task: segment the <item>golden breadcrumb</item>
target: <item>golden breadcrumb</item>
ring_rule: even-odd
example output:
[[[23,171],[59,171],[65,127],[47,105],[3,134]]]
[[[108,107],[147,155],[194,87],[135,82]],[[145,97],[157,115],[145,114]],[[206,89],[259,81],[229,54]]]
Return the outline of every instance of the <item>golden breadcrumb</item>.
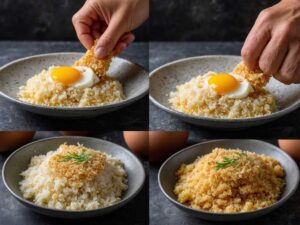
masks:
[[[104,77],[105,77],[107,71],[108,71],[110,64],[112,60],[112,54],[111,54],[104,59],[96,59],[98,58],[94,57],[94,53],[95,45],[91,47],[93,48],[88,49],[85,55],[80,58],[79,60],[75,61],[74,65],[72,66],[85,66],[91,68],[97,76],[101,79]]]
[[[19,183],[21,192],[23,197],[37,205],[50,208],[62,210],[70,210],[74,211],[91,210],[110,206],[122,200],[124,191],[128,188],[127,181],[127,172],[125,171],[123,162],[106,153],[92,150],[85,148],[78,143],[77,146],[69,146],[61,145],[57,150],[49,151],[44,155],[35,156],[31,158],[28,168],[20,174],[23,178]],[[86,180],[86,175],[82,175],[83,179],[81,183],[75,182],[70,182],[66,176],[73,178],[75,177],[79,178],[85,169],[87,169],[86,174],[91,174],[91,180]],[[66,166],[71,160],[79,165],[70,165]],[[93,173],[97,173],[100,172],[97,176],[93,177]],[[74,174],[79,172],[79,175]]]
[[[187,164],[182,164],[176,172],[177,182],[174,188],[174,192],[177,197],[179,202],[185,204],[190,207],[195,209],[221,213],[228,213],[247,212],[267,207],[273,204],[279,200],[285,186],[285,171],[279,161],[268,156],[238,149],[232,149],[214,148],[211,153],[197,158],[194,162]]]
[[[265,74],[259,69],[254,70],[256,71],[252,71],[243,63],[245,62],[241,62],[234,68],[233,73],[235,74],[243,76],[244,78],[248,80],[251,85],[254,89],[260,89],[264,87],[269,81],[270,77],[270,75]]]
[[[232,119],[241,118],[249,118],[262,116],[270,114],[276,110],[276,101],[274,97],[270,92],[263,88],[249,93],[245,98],[239,99],[229,98],[225,95],[219,95],[213,91],[205,84],[207,77],[213,72],[210,72],[204,75],[200,75],[183,84],[176,86],[176,90],[170,93],[169,104],[170,102],[172,108],[189,115],[217,118],[228,118]]]
[[[43,70],[43,71],[27,80],[26,85],[20,87],[17,95],[20,100],[34,104],[47,106],[58,107],[80,107],[99,106],[121,101],[126,98],[123,91],[122,84],[117,80],[104,75],[101,80],[101,81],[95,84],[91,87],[84,88],[66,87],[59,83],[49,82],[49,74],[54,67],[51,67],[47,70]]]
[[[79,145],[79,146],[72,145],[62,144],[59,148],[57,153],[53,155],[50,159],[48,163],[50,171],[59,177],[67,179],[71,186],[81,187],[85,182],[90,181],[96,177],[105,167],[106,163],[106,156],[104,153],[87,148]],[[66,161],[66,157],[70,155],[70,153],[81,154],[85,154],[87,157],[86,161],[81,162],[77,162],[71,159]]]

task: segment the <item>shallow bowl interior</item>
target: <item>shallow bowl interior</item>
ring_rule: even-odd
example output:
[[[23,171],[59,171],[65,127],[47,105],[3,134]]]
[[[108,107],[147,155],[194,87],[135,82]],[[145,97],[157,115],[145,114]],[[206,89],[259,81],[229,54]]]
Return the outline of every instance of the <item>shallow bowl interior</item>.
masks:
[[[270,212],[281,205],[294,194],[298,186],[299,180],[299,170],[296,163],[284,152],[275,146],[265,142],[256,140],[236,140],[233,139],[229,140],[218,140],[200,143],[187,148],[175,154],[165,161],[165,163],[161,166],[158,177],[160,186],[161,189],[168,199],[170,200],[178,207],[189,214],[209,220],[222,221],[233,221],[251,219],[265,214]],[[186,164],[191,163],[198,157],[210,153],[215,147],[230,148],[237,148],[254,152],[258,154],[264,154],[278,160],[284,168],[286,172],[286,186],[280,200],[271,206],[263,209],[245,213],[224,214],[220,213],[214,213],[192,209],[178,202],[176,195],[172,192],[176,183],[176,178],[175,173],[182,163]]]
[[[233,120],[235,119],[214,119],[202,117],[189,116],[185,114],[176,111],[172,109],[168,101],[170,92],[176,90],[176,86],[184,83],[199,75],[207,73],[208,71],[223,72],[231,72],[236,65],[241,61],[241,57],[235,56],[215,55],[217,56],[204,56],[188,58],[169,63],[151,72],[150,77],[150,98],[154,103],[163,109],[178,116],[182,117],[191,118],[186,122],[196,123],[197,119],[210,120],[216,122],[227,121],[225,122],[243,121],[243,119]],[[297,108],[300,104],[300,84],[285,85],[272,78],[266,87],[276,98],[278,106],[278,111],[283,111],[290,108]],[[256,121],[256,118],[252,119]]]
[[[19,101],[17,95],[20,86],[25,85],[27,80],[33,76],[53,65],[71,65],[84,54],[82,53],[52,53],[48,54],[38,55],[16,60],[0,68],[0,92],[2,96],[22,106],[27,110],[34,107],[36,108],[40,108],[40,113],[45,108],[48,110],[56,110],[56,112],[60,110],[77,109],[79,108],[57,107],[46,107],[29,104]],[[94,107],[88,107],[80,108],[81,111],[89,110],[89,108],[98,109],[98,114],[100,113],[99,109],[103,108],[103,111],[112,111],[107,109],[111,106],[111,108],[122,105],[126,105],[135,101],[147,94],[149,85],[148,72],[140,66],[122,58],[115,57],[112,62],[109,70],[108,75],[115,78],[121,82],[123,86],[126,99],[120,103]],[[39,113],[39,109],[35,109],[34,112]],[[56,116],[50,112],[51,116]],[[65,114],[59,114],[62,116]]]
[[[31,143],[23,147],[11,154],[11,155],[7,160],[3,168],[3,179],[6,186],[13,195],[25,205],[36,211],[47,215],[60,217],[73,218],[95,216],[105,214],[113,210],[118,208],[126,203],[130,200],[139,192],[143,185],[145,177],[144,168],[138,159],[131,152],[116,144],[99,139],[86,137],[57,137],[55,138],[46,139]],[[85,146],[96,150],[100,150],[109,154],[116,158],[121,160],[124,164],[125,169],[128,174],[128,189],[124,194],[120,202],[112,206],[100,209],[83,211],[71,211],[51,209],[44,207],[40,207],[24,199],[19,188],[19,183],[22,179],[20,173],[28,168],[29,163],[32,157],[38,155],[45,154],[49,151],[56,150],[58,146],[66,142],[69,144],[75,144],[79,143]]]

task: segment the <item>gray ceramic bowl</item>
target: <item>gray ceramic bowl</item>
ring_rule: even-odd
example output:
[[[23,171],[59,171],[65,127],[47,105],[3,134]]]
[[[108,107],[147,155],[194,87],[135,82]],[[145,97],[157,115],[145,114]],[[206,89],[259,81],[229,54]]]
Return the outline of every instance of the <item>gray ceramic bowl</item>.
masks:
[[[238,56],[214,55],[216,56],[204,56],[181,59],[162,66],[150,73],[150,100],[156,105],[162,109],[176,116],[186,122],[207,127],[222,128],[243,128],[263,124],[279,118],[296,109],[300,106],[300,84],[285,85],[272,78],[266,88],[276,97],[279,108],[278,110],[270,115],[255,118],[235,119],[220,119],[196,116],[191,116],[172,109],[168,101],[170,92],[176,90],[176,85],[184,83],[188,81],[192,78],[201,74],[205,74],[209,71],[224,72],[230,72],[242,59]]]
[[[39,140],[26,145],[20,148],[10,155],[4,164],[2,172],[3,181],[6,187],[14,197],[27,207],[39,213],[50,216],[64,218],[83,218],[103,215],[111,212],[123,206],[133,199],[138,194],[142,187],[145,179],[145,172],[141,163],[134,154],[122,147],[116,144],[96,138],[84,137],[69,137],[57,137]],[[57,149],[58,146],[65,142],[72,144],[80,143],[87,147],[103,151],[119,159],[124,163],[125,169],[128,174],[128,189],[124,194],[121,201],[111,206],[99,209],[82,211],[74,211],[60,210],[39,206],[23,198],[19,188],[19,183],[22,178],[19,174],[28,168],[28,165],[32,157],[38,155],[45,154],[49,151]]]
[[[299,170],[296,163],[284,152],[275,146],[265,142],[256,140],[236,140],[232,139],[230,140],[217,140],[200,143],[184,149],[168,158],[161,167],[159,171],[158,178],[160,188],[164,194],[173,204],[186,213],[203,219],[215,221],[236,221],[252,219],[266,214],[274,210],[288,200],[295,192],[298,186],[299,180]],[[269,207],[250,212],[226,214],[227,213],[215,213],[192,209],[178,202],[173,190],[176,180],[175,172],[179,167],[182,164],[192,163],[197,157],[210,153],[214,147],[233,148],[238,148],[269,156],[279,161],[286,171],[286,187],[279,201]]]
[[[80,58],[84,53],[49,53],[51,54],[36,55],[14,61],[0,68],[0,95],[12,102],[15,103],[25,110],[35,113],[55,117],[68,117],[72,118],[93,117],[114,111],[129,105],[141,98],[147,94],[149,85],[148,72],[140,66],[124,59],[118,58],[119,57],[114,58],[108,73],[109,76],[114,77],[122,83],[126,97],[126,99],[120,102],[102,106],[73,108],[74,107],[48,107],[22,102],[16,96],[20,86],[24,85],[29,78],[52,65],[72,65],[74,61]]]

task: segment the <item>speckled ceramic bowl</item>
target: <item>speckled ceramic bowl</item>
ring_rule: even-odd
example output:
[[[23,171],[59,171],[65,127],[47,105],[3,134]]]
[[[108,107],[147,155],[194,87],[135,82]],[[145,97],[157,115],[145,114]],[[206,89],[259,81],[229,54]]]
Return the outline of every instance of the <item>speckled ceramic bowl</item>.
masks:
[[[140,191],[145,181],[145,172],[143,166],[137,157],[132,153],[126,149],[116,144],[100,139],[88,137],[71,137],[65,136],[63,137],[57,137],[39,140],[40,141],[33,142],[22,147],[17,150],[8,157],[3,166],[2,173],[2,177],[5,185],[12,195],[24,205],[34,211],[42,214],[55,217],[76,219],[77,218],[83,218],[103,215],[111,212],[123,206],[133,199]],[[128,188],[122,197],[121,201],[111,206],[99,209],[80,211],[75,211],[61,210],[44,207],[39,206],[23,198],[22,194],[19,188],[19,183],[23,177],[19,176],[21,172],[27,169],[31,159],[34,156],[45,154],[49,151],[57,149],[59,145],[60,145],[66,142],[69,144],[75,144],[79,143],[84,145],[84,146],[105,152],[122,161],[124,164],[125,169],[128,175]]]
[[[88,107],[82,107],[78,108],[72,107],[48,107],[26,103],[21,101],[16,97],[20,86],[24,85],[29,78],[52,65],[72,65],[74,61],[80,58],[84,53],[49,53],[51,54],[36,55],[14,61],[0,68],[0,95],[12,102],[17,104],[23,109],[34,113],[56,117],[69,117],[73,118],[92,117],[117,110],[131,104],[144,96],[148,93],[149,82],[148,77],[148,72],[140,66],[124,59],[118,58],[119,57],[114,58],[108,73],[109,76],[114,77],[122,83],[126,97],[126,99],[120,102],[102,106]]]
[[[188,147],[176,153],[166,160],[159,170],[158,179],[160,188],[166,197],[177,207],[181,210],[190,215],[208,220],[217,221],[237,221],[253,219],[264,215],[274,210],[285,203],[296,191],[299,183],[299,169],[297,165],[291,157],[283,151],[271,144],[257,140],[236,140],[232,139],[230,140],[215,140],[201,143]],[[186,164],[191,163],[199,156],[211,153],[212,149],[217,147],[227,148],[237,148],[254,152],[258,154],[263,154],[271,157],[279,161],[285,170],[286,174],[285,178],[286,184],[284,191],[279,201],[268,207],[250,212],[234,213],[213,213],[211,212],[193,209],[183,204],[179,203],[173,191],[176,181],[175,173],[182,163]]]
[[[266,87],[276,98],[279,109],[270,115],[260,117],[240,119],[221,119],[188,115],[172,109],[168,101],[170,92],[176,90],[176,85],[182,84],[199,75],[207,73],[208,71],[223,72],[230,72],[242,59],[238,56],[214,55],[216,56],[204,56],[181,59],[162,66],[150,73],[150,100],[156,105],[162,109],[176,116],[186,122],[207,127],[222,128],[242,128],[259,125],[265,123],[275,120],[283,116],[296,109],[300,106],[300,84],[285,85],[272,78]]]

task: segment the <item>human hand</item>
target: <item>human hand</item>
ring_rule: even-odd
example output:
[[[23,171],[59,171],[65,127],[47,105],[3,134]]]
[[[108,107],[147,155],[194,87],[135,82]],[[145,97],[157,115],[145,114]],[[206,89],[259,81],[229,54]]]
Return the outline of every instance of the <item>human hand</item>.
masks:
[[[112,52],[116,55],[125,50],[134,39],[134,36],[131,31],[141,25],[149,16],[149,0],[87,0],[81,9],[73,16],[72,21],[76,31],[79,40],[87,49],[91,48],[94,43],[94,40],[98,39],[94,53],[97,58],[104,58]]]
[[[262,11],[258,17],[245,42],[241,52],[243,60],[248,67],[253,70],[259,67],[265,74],[271,74],[280,81],[287,84],[296,83],[300,83],[300,5],[300,0],[283,0],[275,5]]]

